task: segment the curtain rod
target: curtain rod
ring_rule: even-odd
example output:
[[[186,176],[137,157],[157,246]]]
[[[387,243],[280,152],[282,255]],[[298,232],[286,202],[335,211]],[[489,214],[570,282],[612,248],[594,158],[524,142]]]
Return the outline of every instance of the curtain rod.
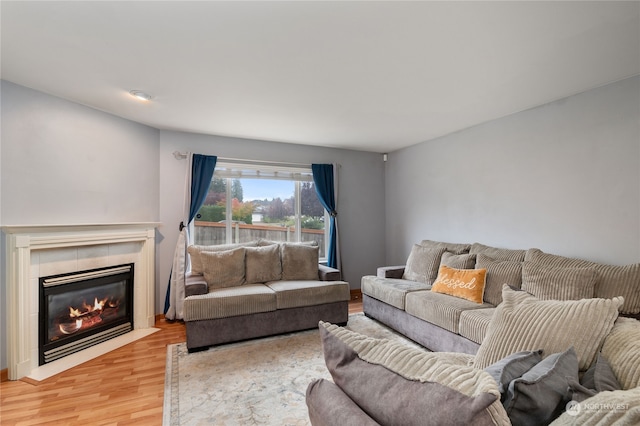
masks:
[[[258,163],[268,165],[283,165],[288,166],[307,167],[311,167],[311,164],[298,163],[288,162],[281,162],[258,160],[240,159],[236,158],[222,157],[217,157],[218,161],[226,162],[251,163]],[[189,152],[182,153],[178,151],[173,152],[174,157],[178,160],[187,159]]]

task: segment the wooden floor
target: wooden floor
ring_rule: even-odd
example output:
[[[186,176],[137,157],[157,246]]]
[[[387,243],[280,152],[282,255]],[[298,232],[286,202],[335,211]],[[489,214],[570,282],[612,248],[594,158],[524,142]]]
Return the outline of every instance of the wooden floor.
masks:
[[[0,422],[2,426],[17,425],[162,425],[162,418],[166,349],[167,345],[185,341],[185,329],[182,323],[169,323],[160,318],[156,324],[160,331],[46,380],[40,382],[26,381],[7,381],[0,383]],[[358,298],[349,303],[349,313],[362,312],[362,300]]]

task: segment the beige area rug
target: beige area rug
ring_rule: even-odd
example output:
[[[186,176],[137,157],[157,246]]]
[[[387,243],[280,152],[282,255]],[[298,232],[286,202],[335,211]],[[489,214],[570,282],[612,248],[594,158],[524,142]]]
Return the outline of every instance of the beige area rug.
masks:
[[[206,351],[188,354],[185,343],[168,346],[164,397],[163,426],[192,425],[310,425],[305,400],[305,393],[309,383],[318,378],[331,379],[325,364],[318,330],[310,330],[214,347]],[[347,328],[369,336],[403,341],[410,345],[418,346],[385,326],[361,314],[356,314],[349,317]]]

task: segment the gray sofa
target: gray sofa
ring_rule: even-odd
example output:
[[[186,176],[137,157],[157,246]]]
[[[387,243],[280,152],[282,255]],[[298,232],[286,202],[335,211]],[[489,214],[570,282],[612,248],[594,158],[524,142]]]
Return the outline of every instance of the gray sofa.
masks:
[[[186,327],[187,347],[190,352],[203,349],[213,345],[301,330],[315,328],[320,320],[336,323],[346,323],[348,319],[349,284],[341,280],[339,270],[318,264],[318,249],[316,245],[284,243],[259,240],[248,243],[218,246],[189,246],[192,268],[185,282],[184,319]]]
[[[312,382],[307,389],[307,402],[312,425],[356,424],[369,425],[385,424],[422,425],[454,424],[533,425],[633,425],[640,424],[640,284],[640,264],[621,266],[607,265],[545,253],[537,249],[520,250],[504,249],[478,244],[455,244],[425,240],[414,246],[405,266],[379,268],[376,276],[362,277],[363,309],[365,314],[387,325],[429,349],[421,350],[383,340],[372,339],[326,323],[320,324],[325,360],[334,382],[319,380]],[[441,279],[442,266],[475,273],[484,272],[484,286],[481,300],[475,302],[433,290]]]
[[[363,310],[366,315],[383,323],[433,351],[476,353],[486,334],[491,319],[502,299],[502,285],[506,283],[515,288],[520,288],[544,299],[576,299],[593,297],[604,298],[624,296],[624,303],[620,310],[622,315],[637,318],[640,311],[640,264],[621,266],[607,265],[545,253],[538,249],[519,250],[491,247],[479,243],[469,244],[457,244],[424,240],[414,246],[406,265],[377,268],[377,276],[363,276],[361,284],[363,299]],[[430,291],[441,265],[463,269],[486,268],[486,282],[482,304],[447,295]]]

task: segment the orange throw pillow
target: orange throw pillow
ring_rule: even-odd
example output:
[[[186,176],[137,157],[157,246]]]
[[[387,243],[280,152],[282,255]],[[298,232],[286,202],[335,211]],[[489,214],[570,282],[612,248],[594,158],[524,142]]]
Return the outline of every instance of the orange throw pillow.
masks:
[[[471,301],[477,303],[483,303],[483,297],[486,280],[486,269],[459,269],[451,268],[444,265],[440,266],[438,275],[432,287],[431,291],[439,293],[446,294]]]

